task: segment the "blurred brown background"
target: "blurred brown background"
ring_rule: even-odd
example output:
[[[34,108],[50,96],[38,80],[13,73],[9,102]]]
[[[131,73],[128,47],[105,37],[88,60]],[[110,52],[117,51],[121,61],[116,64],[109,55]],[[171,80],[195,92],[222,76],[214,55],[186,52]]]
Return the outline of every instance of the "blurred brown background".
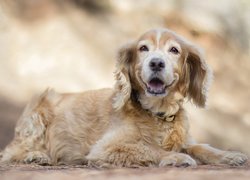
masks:
[[[192,105],[187,105],[191,126],[191,132],[197,141],[225,149],[240,150],[250,155],[250,61],[250,0],[213,0],[209,1],[189,0],[74,0],[0,0],[0,7],[0,146],[1,150],[13,138],[14,126],[25,105],[32,95],[42,92],[46,87],[52,87],[60,92],[77,92],[89,89],[105,87],[110,87],[114,84],[113,75],[116,49],[124,43],[138,36],[150,28],[167,27],[186,37],[204,48],[208,62],[214,71],[214,81],[211,87],[207,109],[199,109]]]

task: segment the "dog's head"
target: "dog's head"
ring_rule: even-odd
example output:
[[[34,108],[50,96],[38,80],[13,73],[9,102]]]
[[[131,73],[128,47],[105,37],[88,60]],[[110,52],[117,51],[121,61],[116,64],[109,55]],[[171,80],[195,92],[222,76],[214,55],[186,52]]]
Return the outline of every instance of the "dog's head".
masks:
[[[127,44],[120,49],[118,55],[116,75],[116,95],[114,101],[114,108],[119,109],[130,99],[131,95],[132,89],[144,94],[149,97],[164,98],[172,92],[177,91],[181,93],[184,97],[188,97],[190,99],[197,105],[202,107],[205,105],[206,101],[208,82],[212,74],[205,61],[200,50],[195,46],[185,40],[173,32],[166,29],[158,29],[154,30],[151,30],[142,35],[137,41]]]

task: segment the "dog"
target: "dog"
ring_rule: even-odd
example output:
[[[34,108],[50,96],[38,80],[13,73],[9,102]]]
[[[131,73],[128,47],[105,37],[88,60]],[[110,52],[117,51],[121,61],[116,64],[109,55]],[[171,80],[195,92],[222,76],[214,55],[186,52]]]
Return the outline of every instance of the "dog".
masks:
[[[186,99],[201,107],[206,106],[207,95],[212,73],[206,62],[200,49],[177,34],[167,29],[154,29],[145,33],[138,39],[123,46],[118,52],[115,75],[115,84],[113,89],[101,89],[72,94],[68,93],[60,94],[51,89],[47,90],[39,96],[34,97],[26,107],[16,126],[14,140],[1,152],[1,163],[36,163],[42,165],[62,165],[85,164],[96,167],[131,167],[152,166],[156,167],[175,166],[195,166],[199,164],[226,164],[236,166],[244,164],[248,158],[243,153],[220,150],[205,144],[198,144],[192,138],[189,132],[189,123],[183,105]]]

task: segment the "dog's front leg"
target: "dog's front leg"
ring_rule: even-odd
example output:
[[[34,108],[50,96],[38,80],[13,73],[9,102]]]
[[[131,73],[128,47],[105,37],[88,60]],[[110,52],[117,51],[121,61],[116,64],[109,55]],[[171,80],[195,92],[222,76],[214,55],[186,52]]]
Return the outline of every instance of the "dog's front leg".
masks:
[[[190,145],[185,149],[186,153],[196,159],[203,164],[226,164],[230,165],[237,166],[244,164],[247,161],[248,157],[244,154],[239,152],[229,151],[225,151],[214,148],[206,144],[193,144],[195,145]]]
[[[87,157],[90,166],[110,168],[115,167],[129,167],[152,166],[158,166],[162,167],[169,166],[196,166],[196,162],[189,155],[181,153],[173,152],[169,152],[165,151],[159,147],[154,146],[143,142],[139,142],[135,144],[133,142],[132,144],[117,142],[116,144],[112,144],[105,146],[101,147],[97,145],[94,147]]]

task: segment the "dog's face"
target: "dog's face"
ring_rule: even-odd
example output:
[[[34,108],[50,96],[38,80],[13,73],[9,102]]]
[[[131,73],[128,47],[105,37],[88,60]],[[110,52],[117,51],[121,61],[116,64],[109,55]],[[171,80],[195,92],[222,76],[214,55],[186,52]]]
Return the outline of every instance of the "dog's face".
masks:
[[[181,45],[176,38],[166,31],[158,30],[148,32],[142,36],[136,44],[137,54],[136,62],[138,70],[141,73],[136,76],[138,81],[142,86],[147,96],[158,96],[163,97],[167,95],[169,91],[169,89],[175,85],[179,78],[177,71],[178,67],[183,56],[182,49]]]
[[[118,91],[117,97],[120,96],[120,103],[115,103],[122,105],[129,99],[131,93],[131,89],[134,89],[144,94],[149,97],[162,98],[166,97],[171,91],[179,91],[184,97],[188,97],[193,100],[194,103],[200,106],[204,106],[206,100],[207,82],[211,74],[199,50],[193,45],[174,33],[166,29],[157,29],[155,30],[151,30],[142,35],[138,40],[125,46],[120,49],[118,59],[116,76],[117,82],[116,87]]]

